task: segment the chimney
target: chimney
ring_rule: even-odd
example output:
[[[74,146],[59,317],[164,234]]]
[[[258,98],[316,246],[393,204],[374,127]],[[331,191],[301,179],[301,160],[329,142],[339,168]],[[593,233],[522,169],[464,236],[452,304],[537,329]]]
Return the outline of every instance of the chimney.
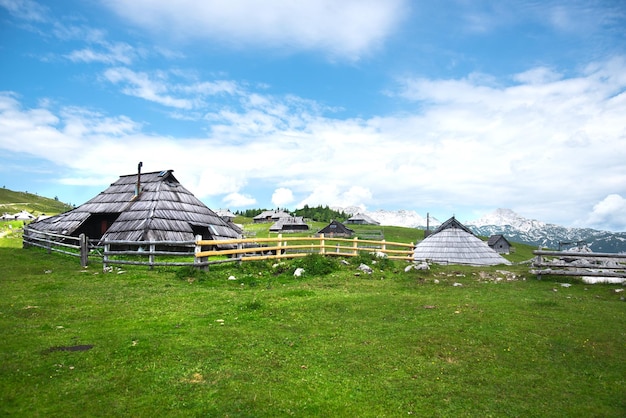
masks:
[[[137,181],[135,189],[135,197],[136,197],[140,194],[141,190],[141,170],[143,163],[141,162],[138,163],[138,168]]]

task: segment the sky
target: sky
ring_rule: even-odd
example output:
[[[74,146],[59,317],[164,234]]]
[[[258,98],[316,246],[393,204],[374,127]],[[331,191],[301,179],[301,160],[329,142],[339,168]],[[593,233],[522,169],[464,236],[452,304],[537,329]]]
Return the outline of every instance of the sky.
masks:
[[[622,0],[426,0],[227,0],[79,0],[0,0],[0,184],[9,189],[34,193],[76,205],[84,203],[123,175],[136,173],[141,160],[143,172],[173,170],[177,180],[212,209],[280,208],[294,209],[304,206],[359,207],[363,210],[410,210],[444,219],[474,220],[498,208],[508,208],[525,217],[566,226],[626,231],[626,3]]]

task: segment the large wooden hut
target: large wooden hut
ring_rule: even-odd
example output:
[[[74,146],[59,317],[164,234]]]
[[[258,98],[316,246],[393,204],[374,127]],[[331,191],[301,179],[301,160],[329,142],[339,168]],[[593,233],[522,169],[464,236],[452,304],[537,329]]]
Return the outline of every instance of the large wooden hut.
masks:
[[[179,183],[170,170],[158,172],[140,173],[140,166],[137,174],[122,176],[105,190],[79,207],[62,214],[31,223],[31,229],[71,236],[77,236],[83,233],[91,239],[97,239],[123,241],[193,241],[198,234],[204,239],[222,239],[235,238],[239,235],[231,226],[210,209]]]

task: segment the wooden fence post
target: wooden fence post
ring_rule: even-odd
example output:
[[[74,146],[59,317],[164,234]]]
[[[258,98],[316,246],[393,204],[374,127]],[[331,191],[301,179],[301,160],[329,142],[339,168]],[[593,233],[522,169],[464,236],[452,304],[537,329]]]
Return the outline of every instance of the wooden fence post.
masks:
[[[282,234],[278,234],[277,239],[278,237],[277,245],[278,249],[276,255],[278,256],[282,255],[283,253],[281,248],[283,243],[282,240]],[[281,257],[277,257],[279,258]]]
[[[150,244],[149,251],[149,267],[151,271],[154,267],[155,257],[154,252],[156,251],[156,247],[155,244]]]
[[[353,242],[353,248],[354,256],[357,256],[358,254],[358,237],[354,237]]]
[[[107,254],[110,250],[110,244],[105,241],[104,245],[103,256],[103,270],[106,270],[108,267],[108,256]]]
[[[537,256],[537,262],[539,266],[539,271],[541,271],[541,265],[543,261],[542,257],[539,253]],[[542,279],[541,274],[538,274],[537,277],[538,280],[540,280]],[[541,246],[539,246],[538,249],[538,251],[541,251]]]
[[[324,235],[322,232],[320,235],[321,240],[320,241],[320,254],[323,255],[325,254],[325,244]]]
[[[199,244],[199,243],[202,239],[202,235],[196,235],[195,237],[194,258],[194,264],[198,264],[199,265],[195,267],[202,269],[200,270],[208,270],[208,266],[201,265],[200,263],[202,263],[206,261],[208,261],[208,257],[198,257],[197,254],[201,252],[203,248]]]
[[[243,257],[243,253],[238,253],[234,256],[239,259],[238,264],[241,265]],[[240,250],[244,249],[243,248],[243,244],[244,243],[240,242],[237,245],[237,249]],[[245,237],[241,234],[238,234],[238,239],[242,239]]]
[[[81,267],[87,267],[88,265],[88,255],[89,251],[88,244],[88,239],[85,235],[84,233],[83,233],[79,235],[80,257],[81,263]]]

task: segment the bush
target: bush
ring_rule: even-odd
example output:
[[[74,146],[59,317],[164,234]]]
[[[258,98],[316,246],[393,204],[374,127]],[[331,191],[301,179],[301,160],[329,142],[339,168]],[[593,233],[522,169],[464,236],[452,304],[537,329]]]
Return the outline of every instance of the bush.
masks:
[[[324,276],[338,270],[339,264],[336,259],[318,254],[310,254],[305,257],[298,259],[293,262],[294,270],[299,267],[305,269],[305,274],[309,276]]]

